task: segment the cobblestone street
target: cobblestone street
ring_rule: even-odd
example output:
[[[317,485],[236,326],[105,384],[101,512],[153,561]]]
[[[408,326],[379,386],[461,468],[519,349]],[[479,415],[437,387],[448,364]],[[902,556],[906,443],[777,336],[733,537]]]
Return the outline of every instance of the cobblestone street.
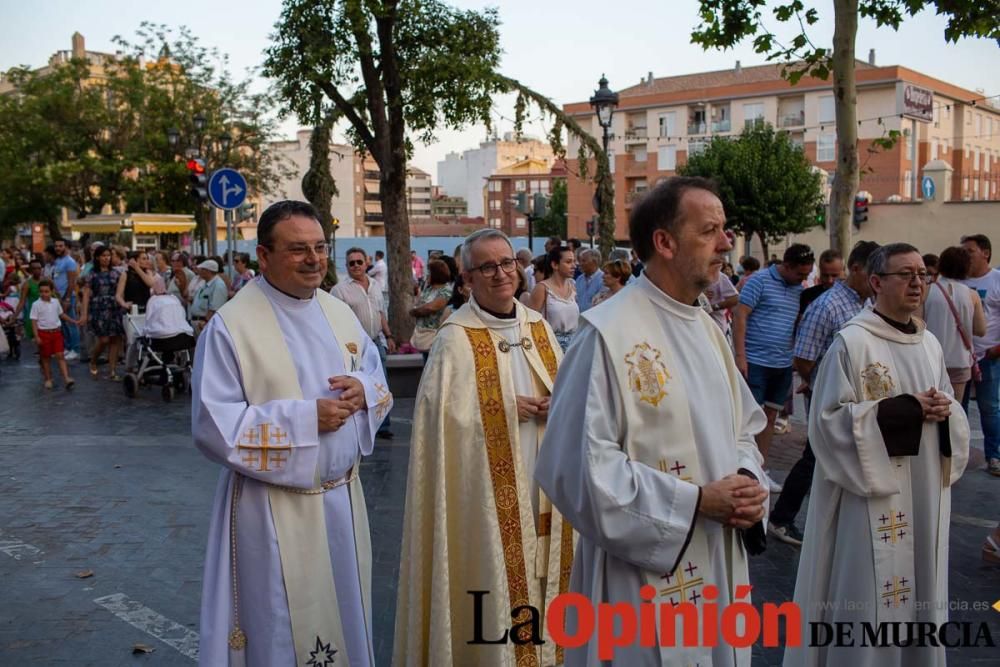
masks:
[[[190,405],[185,395],[169,405],[161,400],[159,391],[144,390],[137,399],[126,399],[120,385],[90,379],[84,365],[72,365],[77,382],[75,391],[44,391],[29,346],[24,361],[0,363],[0,453],[5,463],[0,483],[0,665],[191,665],[196,661],[199,603],[208,518],[218,470],[193,447],[190,438]],[[369,507],[374,555],[374,632],[378,665],[388,665],[390,659],[412,400],[401,399],[393,413],[394,440],[378,440],[374,455],[363,462],[361,474]],[[956,607],[951,620],[988,621],[994,640],[1000,641],[1000,613],[970,610],[973,603],[992,603],[1000,597],[1000,568],[982,565],[979,546],[999,516],[1000,480],[984,473],[978,419],[974,417],[975,449],[969,470],[954,489],[951,531],[950,596]],[[791,599],[799,550],[772,540],[766,553],[750,562],[755,604]],[[791,434],[775,438],[771,468],[779,481],[796,460],[804,440],[804,426],[798,421]],[[998,664],[997,649],[958,649],[949,651],[949,665]],[[781,649],[754,649],[754,665],[780,665]],[[132,654],[135,643],[152,647],[153,653]],[[805,507],[797,520],[803,528]]]

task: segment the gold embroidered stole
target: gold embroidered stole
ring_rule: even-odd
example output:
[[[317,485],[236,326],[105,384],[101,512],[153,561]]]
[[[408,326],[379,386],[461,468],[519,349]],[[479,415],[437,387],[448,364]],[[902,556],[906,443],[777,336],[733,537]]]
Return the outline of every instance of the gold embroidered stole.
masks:
[[[881,496],[871,496],[866,499],[877,589],[876,622],[903,622],[919,620],[915,603],[915,566],[913,524],[913,498],[911,474],[912,456],[888,457],[889,470],[882,473],[893,476],[898,493]],[[899,383],[900,376],[892,361],[892,353],[887,342],[859,326],[844,327],[842,332],[856,375],[851,378],[857,395],[861,402],[875,402],[903,394]],[[950,516],[943,506],[945,499],[942,492],[938,515],[938,539],[945,534]],[[924,422],[921,438],[921,448],[929,441],[934,442],[937,423]],[[942,483],[945,488],[950,485],[950,458],[941,456]],[[930,360],[941,361],[925,335],[920,344]],[[947,550],[947,545],[938,544],[936,539],[939,560]],[[921,593],[927,600],[934,591]],[[870,423],[873,428],[878,428],[872,415]],[[873,403],[870,410],[877,411],[877,403]]]
[[[609,351],[624,406],[624,419],[627,426],[623,449],[629,458],[687,483],[701,486],[706,483],[695,440],[688,397],[685,388],[686,381],[699,382],[705,379],[680,377],[674,354],[661,327],[655,307],[638,286],[631,286],[597,308],[582,315],[597,327]],[[643,582],[658,591],[653,604],[690,603],[702,608],[704,585],[725,587],[727,582],[715,581],[706,535],[695,523],[688,542],[669,572],[643,571]],[[721,333],[709,317],[699,312],[698,325],[703,326],[708,344],[727,382],[728,393],[719,396],[721,400],[729,399],[732,411],[734,444],[742,418],[735,367],[723,358]],[[746,555],[742,544],[731,528],[724,528],[730,595],[734,595],[736,586],[747,583]],[[681,634],[678,627],[676,647],[659,647],[664,664],[711,664],[711,648],[679,646]],[[737,663],[749,662],[748,657],[737,652]]]
[[[318,642],[347,657],[328,544],[322,493],[306,494],[291,492],[275,486],[268,486],[268,497],[277,539],[290,618],[297,665],[305,667]],[[271,304],[256,282],[250,281],[219,312],[235,345],[248,404],[257,405],[280,399],[302,400],[302,393],[296,370]],[[366,624],[370,613],[371,549],[366,510],[360,477],[348,484],[351,504],[356,551]],[[318,289],[315,296],[343,353],[346,371],[358,370],[359,362],[358,331],[350,324],[355,320],[348,306]],[[317,469],[313,486],[318,489],[321,481]],[[375,662],[369,645],[369,662]],[[294,455],[294,447],[286,453]]]

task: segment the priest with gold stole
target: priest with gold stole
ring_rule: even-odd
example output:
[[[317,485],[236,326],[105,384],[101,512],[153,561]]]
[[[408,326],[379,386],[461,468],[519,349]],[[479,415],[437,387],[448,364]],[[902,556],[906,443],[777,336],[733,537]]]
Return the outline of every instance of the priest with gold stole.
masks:
[[[591,666],[610,664],[632,667],[750,665],[750,648],[736,649],[703,634],[708,614],[718,614],[736,597],[748,601],[747,551],[761,548],[767,493],[754,436],[767,422],[741,375],[720,329],[698,303],[698,296],[718,279],[725,255],[732,247],[725,233],[725,213],[713,183],[704,179],[675,177],[661,182],[634,206],[629,223],[631,241],[646,269],[636,282],[581,316],[584,323],[569,348],[554,389],[550,421],[559,426],[548,429],[536,465],[536,478],[554,505],[580,534],[571,580],[571,590],[588,598],[593,606],[605,603],[629,610],[639,619],[640,607],[654,605],[658,615],[655,642],[641,642],[638,631],[604,656],[597,635],[581,647],[566,649],[566,665]],[[692,629],[675,618],[675,637],[669,635],[670,619],[661,615],[673,602],[696,607],[699,646],[681,646],[685,629]],[[586,624],[567,612],[564,627],[572,637]]]
[[[545,634],[542,614],[547,601],[567,588],[572,559],[573,530],[553,509],[532,479],[535,459],[547,421],[550,396],[562,351],[545,319],[515,300],[516,258],[509,240],[501,231],[489,229],[471,234],[461,245],[462,276],[472,291],[470,301],[445,321],[436,335],[416,398],[400,563],[393,665],[445,667],[517,665],[521,667],[561,664],[563,655]]]
[[[803,623],[844,623],[860,645],[867,627],[877,637],[879,624],[885,623],[891,641],[895,622],[900,641],[916,640],[916,623],[942,624],[948,620],[948,554],[951,488],[965,470],[969,453],[969,426],[965,413],[954,398],[940,343],[913,314],[921,306],[929,278],[919,251],[907,243],[883,246],[869,257],[867,270],[875,298],[874,308],[864,310],[842,327],[821,363],[813,389],[809,433],[817,467],[812,486],[794,597],[802,612]],[[807,646],[808,633],[802,647],[785,649],[785,667],[850,665],[857,667],[944,666],[945,647],[937,645],[898,647],[885,645]]]
[[[270,206],[259,219],[257,254],[263,275],[248,284],[210,320],[198,341],[193,382],[192,432],[196,444],[208,458],[222,466],[210,527],[203,586],[199,659],[202,666],[349,665],[353,667],[374,665],[371,630],[371,546],[365,503],[358,472],[361,456],[371,454],[376,430],[392,404],[377,349],[347,305],[318,288],[326,273],[328,249],[315,209],[305,202],[283,201]]]

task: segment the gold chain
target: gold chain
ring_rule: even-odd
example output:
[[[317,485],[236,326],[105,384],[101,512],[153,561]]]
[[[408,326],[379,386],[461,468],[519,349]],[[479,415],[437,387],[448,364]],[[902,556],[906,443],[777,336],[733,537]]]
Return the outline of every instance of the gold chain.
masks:
[[[231,555],[232,588],[233,594],[233,629],[229,635],[228,642],[231,648],[238,651],[245,648],[247,641],[246,635],[240,627],[239,618],[238,584],[237,577],[237,514],[238,504],[241,494],[244,477],[238,473],[234,475],[231,505]]]
[[[313,489],[307,489],[278,485],[268,485],[280,490],[298,494],[311,495],[323,494],[331,490],[350,483],[357,477],[358,466],[354,465],[345,476],[339,479],[322,482],[319,488]]]

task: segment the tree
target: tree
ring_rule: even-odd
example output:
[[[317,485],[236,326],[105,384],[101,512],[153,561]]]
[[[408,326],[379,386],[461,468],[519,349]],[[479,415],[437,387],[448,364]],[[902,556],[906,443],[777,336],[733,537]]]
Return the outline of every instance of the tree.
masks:
[[[268,107],[263,96],[249,93],[249,81],[236,81],[225,68],[225,57],[203,46],[183,27],[176,34],[165,27],[143,23],[137,32],[135,44],[116,36],[115,41],[123,50],[122,55],[101,62],[102,73],[95,74],[94,64],[77,58],[50,70],[32,71],[22,66],[7,73],[16,91],[0,97],[0,159],[18,168],[0,172],[0,227],[41,220],[47,222],[53,239],[62,235],[58,223],[61,208],[68,208],[80,217],[100,213],[103,209],[176,213],[196,210],[197,204],[190,198],[187,170],[166,139],[168,128],[180,129],[179,151],[191,146],[201,150],[210,169],[226,163],[244,173],[252,190],[266,193],[288,170],[267,147],[277,123],[263,114]],[[207,121],[201,136],[194,130],[192,117],[200,112]],[[218,139],[226,131],[233,141],[225,155]]]
[[[727,227],[745,236],[756,236],[760,240],[763,257],[768,258],[768,244],[779,241],[789,234],[805,232],[819,224],[817,213],[823,206],[820,172],[812,167],[802,148],[792,143],[787,133],[777,132],[768,124],[746,127],[738,138],[717,137],[711,140],[703,152],[690,155],[687,162],[679,171],[683,175],[713,178],[718,184],[727,220]]]
[[[952,43],[962,37],[975,36],[996,39],[1000,45],[1000,0],[833,0],[834,30],[832,50],[815,46],[807,34],[807,27],[819,22],[819,14],[815,8],[806,9],[801,0],[776,3],[770,12],[779,23],[797,22],[801,32],[785,45],[763,24],[767,0],[700,0],[701,25],[692,34],[692,41],[706,48],[731,48],[744,39],[752,37],[755,51],[785,63],[784,74],[793,85],[805,74],[823,79],[833,75],[837,137],[837,168],[831,195],[832,223],[836,229],[837,249],[847,256],[850,250],[853,203],[859,180],[857,131],[855,60],[855,43],[859,15],[875,19],[878,26],[889,26],[896,31],[905,16],[913,16],[928,7],[949,20],[943,37]]]
[[[534,232],[536,236],[558,236],[562,238],[567,238],[567,184],[565,179],[554,179],[546,215],[534,223]]]
[[[409,312],[412,281],[405,184],[407,159],[412,150],[411,137],[429,143],[439,127],[459,128],[471,122],[488,121],[493,96],[500,88],[493,75],[500,57],[497,11],[459,11],[436,0],[387,0],[377,3],[354,0],[286,0],[265,60],[264,74],[274,79],[286,112],[294,114],[303,122],[314,125],[334,108],[347,121],[349,138],[358,150],[371,156],[380,168],[380,199],[384,220],[389,270],[390,321],[397,337],[407,338],[413,325]]]
[[[325,236],[331,243],[331,256],[335,259],[333,245],[335,238],[335,230],[333,226],[332,201],[339,193],[330,169],[330,150],[332,129],[334,124],[334,117],[331,113],[321,123],[314,127],[309,141],[310,157],[309,168],[302,178],[302,191],[308,201],[316,208]],[[327,275],[324,281],[324,288],[328,289],[337,283],[337,278],[335,261],[328,263]]]

